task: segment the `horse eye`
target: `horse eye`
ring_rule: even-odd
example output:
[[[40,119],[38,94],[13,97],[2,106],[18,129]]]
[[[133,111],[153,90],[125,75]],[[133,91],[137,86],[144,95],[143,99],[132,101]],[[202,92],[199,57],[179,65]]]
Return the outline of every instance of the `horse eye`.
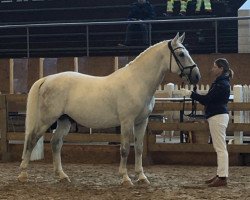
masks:
[[[179,54],[179,57],[184,57],[184,53],[183,52]]]

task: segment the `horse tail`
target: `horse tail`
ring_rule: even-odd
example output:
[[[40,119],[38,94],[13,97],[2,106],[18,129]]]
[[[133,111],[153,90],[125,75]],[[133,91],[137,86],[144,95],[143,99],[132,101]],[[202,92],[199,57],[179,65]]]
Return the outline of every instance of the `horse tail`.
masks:
[[[38,121],[38,117],[40,116],[38,109],[39,97],[39,92],[41,85],[45,82],[45,78],[40,79],[34,83],[29,92],[27,100],[26,120],[25,121],[25,136],[24,147],[22,157],[24,160],[24,156],[27,149],[27,143],[29,138],[31,134],[37,130]],[[44,153],[43,148],[44,150],[44,143],[43,145],[44,140],[42,136],[38,141],[32,152],[30,160],[36,160],[43,159],[44,157]]]

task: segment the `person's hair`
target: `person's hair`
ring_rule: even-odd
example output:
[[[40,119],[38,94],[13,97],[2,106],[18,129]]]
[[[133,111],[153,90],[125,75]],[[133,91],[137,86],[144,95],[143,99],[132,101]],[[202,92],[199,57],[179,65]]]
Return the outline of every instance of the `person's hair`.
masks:
[[[219,58],[215,60],[215,64],[220,68],[223,68],[223,74],[225,74],[229,76],[231,78],[233,78],[234,73],[232,69],[231,69],[228,61],[224,58]]]

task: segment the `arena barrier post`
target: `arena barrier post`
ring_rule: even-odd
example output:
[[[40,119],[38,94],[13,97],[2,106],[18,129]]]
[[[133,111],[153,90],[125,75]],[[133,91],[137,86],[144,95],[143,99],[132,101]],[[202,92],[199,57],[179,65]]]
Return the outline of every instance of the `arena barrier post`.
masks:
[[[8,149],[7,132],[7,112],[6,99],[6,95],[0,95],[0,129],[1,143],[1,147],[2,161],[8,161],[9,159]]]

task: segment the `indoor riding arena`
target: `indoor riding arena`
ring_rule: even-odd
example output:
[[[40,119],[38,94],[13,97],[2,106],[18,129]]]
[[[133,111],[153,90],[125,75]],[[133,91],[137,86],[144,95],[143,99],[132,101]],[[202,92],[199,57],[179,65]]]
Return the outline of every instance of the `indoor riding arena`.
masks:
[[[155,0],[146,1],[142,0],[53,1],[49,0],[1,0],[0,5],[0,193],[0,200],[51,200],[55,199],[126,200],[138,199],[149,200],[207,199],[240,200],[250,200],[250,40],[250,0],[190,0],[186,1],[180,0],[165,1]],[[227,112],[220,112],[219,107],[215,107],[216,116],[224,113],[228,118],[228,124],[225,128],[226,135],[222,140],[228,155],[228,163],[221,156],[222,150],[216,150],[217,140],[211,131],[215,129],[207,115],[208,106],[193,97],[196,92],[204,97],[209,98],[217,105],[215,100],[209,96],[217,84],[213,72],[214,68],[221,69],[215,62],[219,57],[228,62],[235,75],[228,86],[228,96],[224,104]],[[150,17],[145,16],[150,11]],[[229,174],[222,175],[227,170]],[[204,182],[212,178],[211,182]]]

